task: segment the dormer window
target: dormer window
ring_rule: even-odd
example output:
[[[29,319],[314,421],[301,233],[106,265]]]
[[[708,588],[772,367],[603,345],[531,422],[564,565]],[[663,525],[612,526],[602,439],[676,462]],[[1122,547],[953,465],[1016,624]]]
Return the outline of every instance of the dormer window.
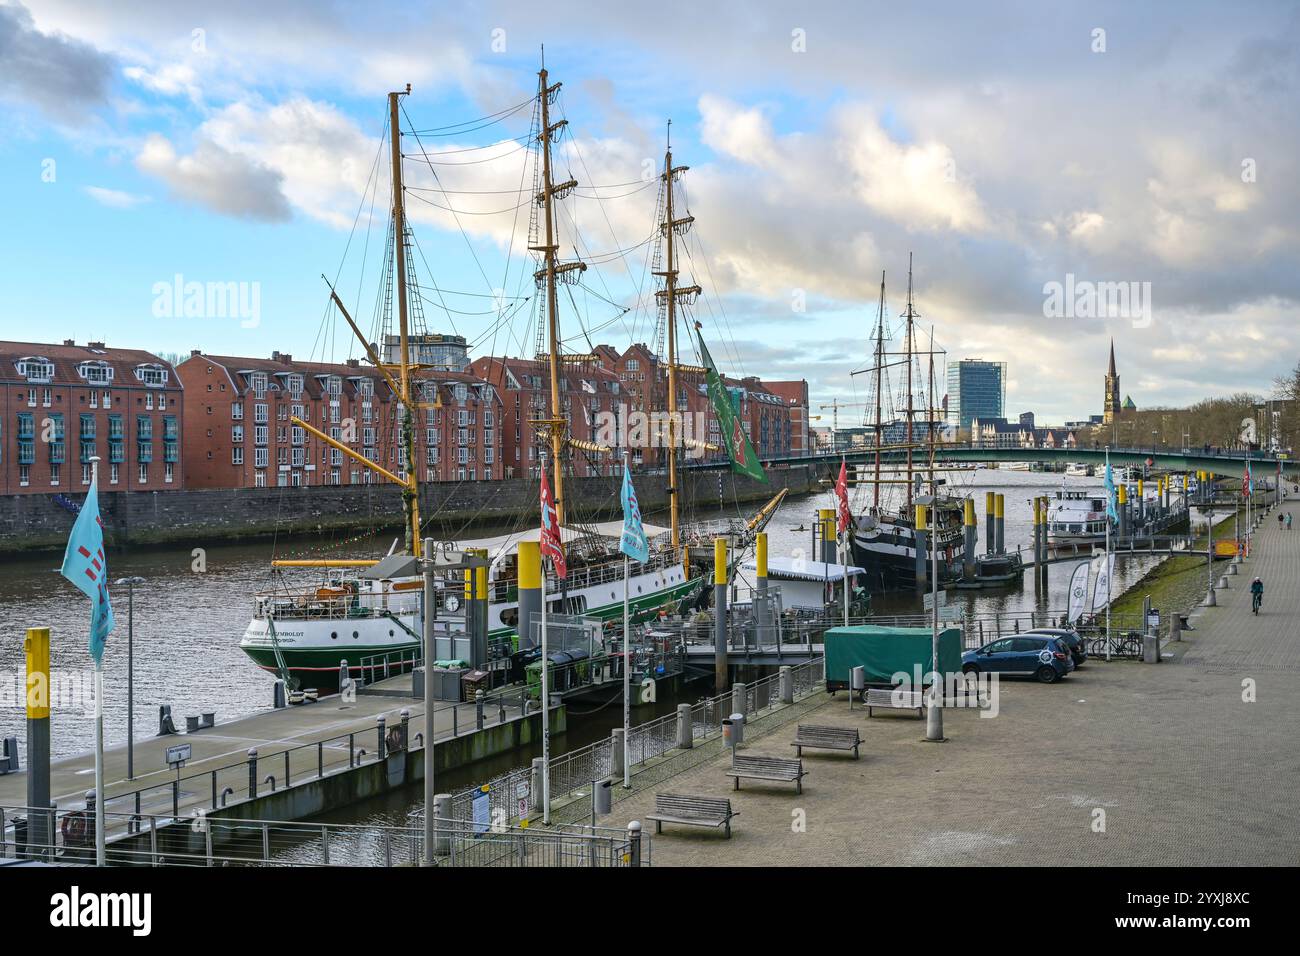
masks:
[[[89,384],[106,384],[112,381],[114,376],[114,366],[102,361],[89,361],[78,364],[78,374]]]
[[[295,397],[299,396],[302,392],[304,383],[303,376],[299,374],[291,374],[286,377],[286,389]]]
[[[23,377],[29,382],[36,383],[48,383],[52,381],[54,373],[54,364],[48,359],[41,356],[20,358],[16,363],[18,374]]]
[[[247,381],[249,386],[254,392],[256,397],[263,397],[267,390],[267,376],[265,372],[251,372],[247,374]]]
[[[156,363],[148,363],[136,366],[135,373],[138,380],[149,387],[162,387],[167,384],[168,374],[166,367]]]

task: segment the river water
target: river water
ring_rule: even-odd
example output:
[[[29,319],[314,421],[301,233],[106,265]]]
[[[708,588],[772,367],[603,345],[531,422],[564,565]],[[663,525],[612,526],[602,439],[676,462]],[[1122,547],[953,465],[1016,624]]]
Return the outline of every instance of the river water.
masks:
[[[273,678],[250,663],[237,646],[252,611],[252,592],[269,587],[271,557],[381,556],[393,541],[387,536],[271,543],[206,547],[202,567],[188,548],[109,555],[111,577],[141,576],[147,580],[134,594],[135,728],[137,739],[157,733],[159,704],[171,704],[177,724],[185,715],[214,710],[221,722],[271,707]],[[52,751],[55,759],[87,751],[93,746],[93,674],[86,644],[89,602],[58,574],[58,556],[4,562],[0,580],[0,737],[17,737],[25,762],[24,663],[23,638],[26,627],[50,626],[53,670]],[[1004,493],[1007,548],[1030,548],[1033,497],[1061,487],[1099,487],[1099,479],[1024,472],[978,470],[951,473],[947,478],[955,491],[975,492],[982,549],[984,490]],[[105,741],[110,747],[124,742],[126,734],[128,603],[125,586],[112,591],[117,624],[105,655]],[[1037,594],[1032,584],[995,592],[950,592],[950,599],[982,612],[1065,608],[1070,565],[1054,567],[1046,593]],[[810,553],[811,529],[818,508],[830,507],[829,493],[788,500],[768,525],[770,554]],[[886,613],[921,611],[921,597],[906,594],[874,599],[875,610]],[[1119,590],[1140,579],[1155,559],[1137,558],[1118,563],[1116,585]],[[586,731],[577,727],[561,745],[565,749],[585,743]],[[867,504],[866,489],[857,490],[854,510]],[[511,529],[484,529],[483,537]],[[593,734],[608,732],[595,720]],[[303,571],[303,581],[313,580],[313,572]],[[663,520],[657,515],[646,515],[648,522]]]

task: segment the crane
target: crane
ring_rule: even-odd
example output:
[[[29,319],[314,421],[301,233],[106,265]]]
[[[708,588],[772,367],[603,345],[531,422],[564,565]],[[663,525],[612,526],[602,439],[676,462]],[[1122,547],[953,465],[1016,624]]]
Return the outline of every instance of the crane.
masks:
[[[870,407],[870,403],[863,402],[851,403],[842,403],[835,399],[832,403],[820,405],[819,410],[832,409],[832,443],[833,449],[838,450],[839,446],[838,431],[838,412],[840,408]]]

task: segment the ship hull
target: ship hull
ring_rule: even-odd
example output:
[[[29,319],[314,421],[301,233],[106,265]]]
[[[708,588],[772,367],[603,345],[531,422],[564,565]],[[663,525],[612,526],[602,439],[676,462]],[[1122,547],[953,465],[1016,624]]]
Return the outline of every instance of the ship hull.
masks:
[[[420,614],[414,613],[385,618],[323,619],[276,617],[273,640],[264,618],[253,618],[240,642],[241,649],[262,669],[278,674],[277,649],[288,673],[303,687],[336,688],[343,660],[352,676],[369,678],[386,667],[382,660],[362,665],[363,659],[388,655],[392,661],[405,654],[417,656],[422,650]],[[634,624],[653,619],[662,611],[674,613],[697,599],[706,580],[701,577],[686,578],[680,566],[670,566],[634,576],[629,581],[629,609]],[[619,580],[568,591],[564,597],[582,616],[621,624],[623,612],[623,582]],[[499,622],[517,615],[517,602],[500,602],[489,606],[489,622]],[[517,632],[511,627],[499,626],[489,629],[489,640],[505,639]],[[554,590],[547,595],[555,603],[562,595]]]

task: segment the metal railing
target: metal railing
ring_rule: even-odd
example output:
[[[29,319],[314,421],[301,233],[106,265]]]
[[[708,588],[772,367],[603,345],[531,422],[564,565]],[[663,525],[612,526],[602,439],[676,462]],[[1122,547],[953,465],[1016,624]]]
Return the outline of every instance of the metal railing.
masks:
[[[521,767],[495,778],[488,783],[453,794],[451,812],[454,817],[471,817],[474,802],[487,796],[490,819],[511,823],[521,819],[540,803],[540,780],[534,778],[532,767]],[[550,788],[552,803],[590,792],[593,782],[608,778],[614,770],[613,740],[606,738],[553,758],[550,767]],[[677,748],[677,713],[671,713],[631,728],[625,745],[626,757],[633,769],[671,753]],[[690,709],[692,740],[699,744],[721,737],[723,720],[738,709],[733,691],[696,702]],[[744,711],[748,719],[758,719],[780,708],[780,672],[746,686]],[[824,661],[818,658],[790,667],[795,701],[825,690]]]

